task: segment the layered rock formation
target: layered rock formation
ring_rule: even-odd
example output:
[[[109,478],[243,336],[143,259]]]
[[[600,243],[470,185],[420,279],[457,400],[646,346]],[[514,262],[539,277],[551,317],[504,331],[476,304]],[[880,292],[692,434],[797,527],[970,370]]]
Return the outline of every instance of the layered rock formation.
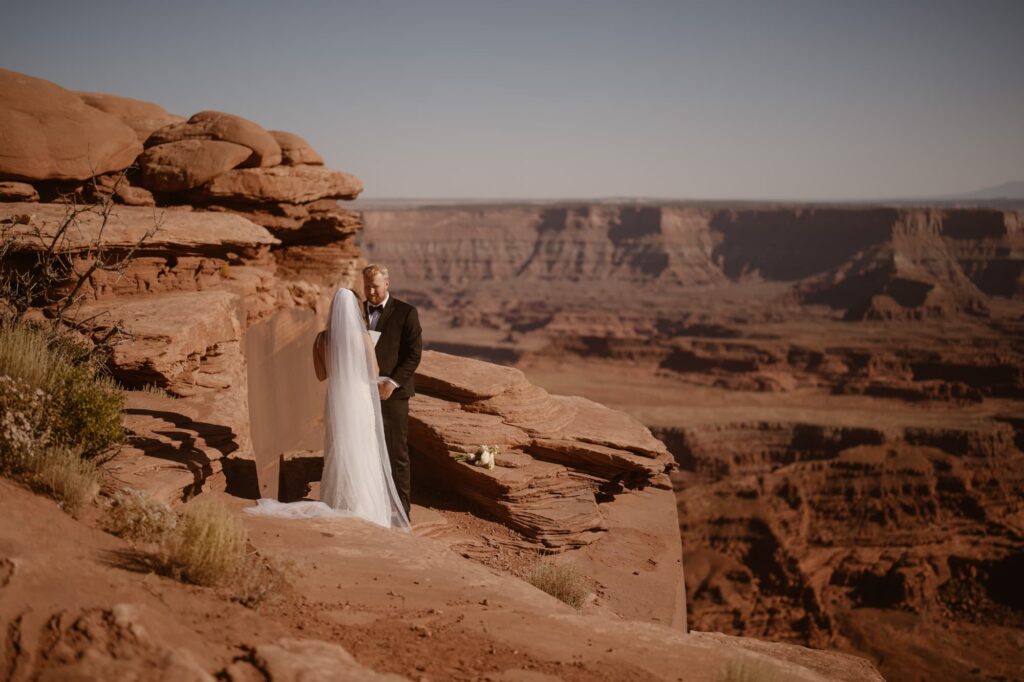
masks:
[[[410,443],[415,452],[423,458],[422,471],[455,484],[455,488],[526,537],[553,548],[589,544],[591,536],[605,530],[596,498],[654,485],[665,489],[670,486],[667,475],[672,460],[667,450],[646,428],[626,415],[578,397],[553,396],[528,382],[519,370],[427,351],[417,375],[418,394],[410,403]],[[453,456],[473,454],[483,443],[501,447],[495,470],[469,466],[455,460]]]
[[[248,398],[246,333],[283,313],[299,314],[311,329],[336,285],[353,283],[359,252],[353,236],[362,227],[358,214],[340,208],[336,200],[355,198],[363,187],[357,177],[324,167],[321,157],[300,137],[279,131],[272,133],[241,117],[219,112],[201,112],[186,120],[152,103],[97,93],[74,93],[52,83],[13,72],[1,72],[0,116],[5,122],[0,147],[0,217],[7,251],[3,266],[8,275],[33,272],[53,241],[72,267],[65,281],[50,282],[41,303],[74,289],[83,302],[66,312],[99,339],[116,327],[129,337],[115,347],[109,367],[125,388],[150,390],[129,398],[128,426],[134,437],[115,465],[126,481],[149,482],[167,500],[181,500],[216,482],[237,491],[256,491],[256,467]],[[267,443],[259,429],[255,451]],[[80,283],[75,273],[90,273]],[[265,455],[276,462],[278,452]]]

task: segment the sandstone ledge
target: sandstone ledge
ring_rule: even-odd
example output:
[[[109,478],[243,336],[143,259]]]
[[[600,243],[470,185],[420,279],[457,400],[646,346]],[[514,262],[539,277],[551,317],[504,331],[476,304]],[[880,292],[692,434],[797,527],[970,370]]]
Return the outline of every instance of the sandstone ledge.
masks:
[[[85,249],[94,244],[102,229],[102,243],[109,248],[125,248],[134,246],[148,229],[157,228],[156,233],[146,241],[147,249],[159,247],[187,251],[210,247],[267,247],[280,242],[264,228],[242,217],[233,214],[117,206],[112,208],[105,227],[98,209],[79,213],[72,228],[67,230],[66,248],[73,250]],[[41,250],[45,248],[47,236],[52,238],[69,215],[69,206],[65,204],[38,204],[0,203],[0,222],[12,223],[17,250]]]

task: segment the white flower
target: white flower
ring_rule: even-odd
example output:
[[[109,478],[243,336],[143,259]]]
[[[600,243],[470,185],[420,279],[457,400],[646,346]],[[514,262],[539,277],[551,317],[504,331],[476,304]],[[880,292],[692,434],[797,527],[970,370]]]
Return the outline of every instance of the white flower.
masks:
[[[498,447],[494,445],[480,445],[477,451],[473,454],[467,457],[467,461],[492,470],[496,464],[496,457],[499,451]]]

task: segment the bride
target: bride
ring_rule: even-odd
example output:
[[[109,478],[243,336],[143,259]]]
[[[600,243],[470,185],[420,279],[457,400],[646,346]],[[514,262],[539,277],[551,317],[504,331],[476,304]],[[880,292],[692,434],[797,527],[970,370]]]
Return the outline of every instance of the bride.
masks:
[[[325,429],[324,462],[319,501],[303,501],[286,503],[264,498],[245,511],[256,514],[297,518],[325,516],[356,516],[386,527],[409,529],[410,523],[401,503],[393,480],[385,442],[377,383],[378,370],[374,350],[354,292],[344,287],[336,291],[331,304],[324,361],[327,372],[327,390],[324,415]]]

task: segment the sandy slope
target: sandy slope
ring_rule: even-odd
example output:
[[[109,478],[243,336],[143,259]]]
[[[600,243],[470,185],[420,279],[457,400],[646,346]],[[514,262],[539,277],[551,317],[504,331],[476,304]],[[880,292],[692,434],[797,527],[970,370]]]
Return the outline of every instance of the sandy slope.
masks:
[[[294,653],[300,646],[288,640],[317,640],[343,645],[365,667],[417,679],[711,680],[729,658],[764,656],[741,649],[742,641],[683,634],[670,628],[595,615],[582,615],[526,584],[461,557],[434,540],[381,529],[356,520],[291,521],[244,516],[253,544],[262,555],[286,565],[287,585],[255,610],[227,600],[224,590],[187,586],[149,571],[142,556],[124,542],[63,514],[53,503],[0,480],[3,512],[0,516],[0,615],[5,639],[0,679],[23,680],[44,672],[42,679],[99,679],[106,675],[141,675],[140,679],[209,679],[205,674],[222,672],[231,679],[291,679],[300,662],[307,667],[322,659]],[[773,661],[792,680],[880,680],[861,659],[766,644],[796,663]],[[275,675],[250,677],[259,668],[251,663],[273,651],[288,661]],[[249,503],[222,495],[236,509]],[[343,664],[322,656],[329,670]],[[526,670],[550,676],[529,677]]]

